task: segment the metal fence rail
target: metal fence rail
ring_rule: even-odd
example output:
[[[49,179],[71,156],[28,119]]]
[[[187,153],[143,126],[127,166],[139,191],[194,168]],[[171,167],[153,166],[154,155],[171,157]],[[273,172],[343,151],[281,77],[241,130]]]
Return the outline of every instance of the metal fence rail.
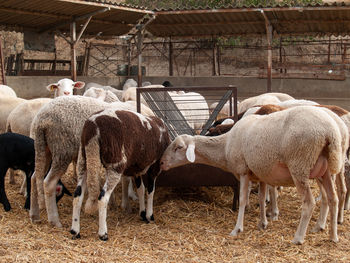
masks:
[[[211,125],[227,101],[230,105],[230,116],[234,115],[236,121],[238,120],[237,113],[237,87],[180,87],[152,88],[142,87],[137,89],[137,111],[140,112],[141,108],[141,96],[156,115],[164,121],[168,129],[171,139],[174,139],[178,135],[185,134],[194,135],[196,134],[205,135]],[[218,102],[218,103],[213,112],[209,115],[209,107],[212,102]],[[213,95],[207,94],[208,92],[217,93]]]

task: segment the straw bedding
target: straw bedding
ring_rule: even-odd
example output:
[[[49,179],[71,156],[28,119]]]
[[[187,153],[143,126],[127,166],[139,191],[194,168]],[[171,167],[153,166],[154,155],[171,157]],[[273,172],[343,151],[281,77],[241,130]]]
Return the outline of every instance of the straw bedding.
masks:
[[[81,219],[81,240],[72,240],[69,232],[71,221],[72,197],[65,196],[59,204],[59,211],[63,229],[49,227],[45,211],[41,213],[42,223],[33,225],[29,220],[28,212],[23,209],[24,197],[18,193],[21,179],[17,177],[16,185],[5,184],[12,209],[8,214],[0,206],[0,262],[7,262],[197,262],[341,262],[350,262],[350,253],[349,212],[345,210],[345,221],[338,229],[340,241],[337,245],[328,240],[328,224],[325,232],[313,234],[309,231],[315,223],[319,212],[319,202],[313,214],[304,245],[299,246],[293,245],[291,241],[299,221],[300,213],[300,201],[294,188],[284,188],[280,194],[279,202],[280,212],[279,222],[269,222],[267,230],[261,231],[257,228],[259,213],[257,196],[252,194],[250,200],[251,207],[247,210],[244,222],[244,232],[237,237],[228,236],[236,221],[237,213],[230,210],[232,203],[232,190],[228,187],[181,189],[156,188],[154,207],[155,223],[147,224],[141,221],[137,215],[138,207],[137,201],[132,203],[133,210],[132,214],[124,213],[119,207],[108,210],[108,224],[109,240],[105,242],[99,240],[97,235],[98,227],[98,216],[89,216],[83,213]],[[62,180],[73,193],[75,185],[72,179],[67,175]],[[117,198],[119,205],[121,196],[119,184]],[[314,194],[318,194],[317,186],[313,186]]]

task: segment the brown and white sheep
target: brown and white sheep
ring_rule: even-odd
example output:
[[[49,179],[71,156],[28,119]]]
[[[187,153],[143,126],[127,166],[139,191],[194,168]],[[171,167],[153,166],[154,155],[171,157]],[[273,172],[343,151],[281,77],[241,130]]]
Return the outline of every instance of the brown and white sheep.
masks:
[[[243,231],[243,223],[244,211],[247,201],[249,180],[260,181],[259,201],[260,205],[260,228],[266,228],[267,224],[265,209],[266,184],[274,185],[285,185],[290,186],[295,185],[302,200],[302,206],[301,219],[293,240],[295,244],[303,244],[305,235],[315,203],[308,181],[315,178],[319,180],[322,188],[327,194],[328,205],[331,212],[331,224],[330,237],[333,242],[338,242],[337,228],[338,200],[332,175],[340,173],[344,164],[345,154],[349,139],[346,126],[336,115],[329,111],[309,106],[301,106],[274,113],[269,115],[251,115],[237,122],[229,132],[217,137],[193,136],[183,135],[179,136],[172,142],[164,153],[161,162],[161,168],[165,170],[192,162],[208,164],[233,173],[240,181],[240,204],[238,218],[235,228],[230,234],[234,236]],[[322,222],[323,218],[316,223]]]
[[[58,180],[66,171],[70,163],[77,160],[79,150],[81,131],[86,120],[94,113],[105,109],[112,106],[123,109],[136,111],[136,107],[122,102],[108,103],[92,98],[80,96],[67,96],[63,97],[59,97],[44,106],[38,113],[32,122],[31,131],[31,135],[35,140],[36,155],[35,160],[36,164],[34,173],[32,177],[31,202],[30,217],[33,222],[39,220],[39,208],[44,208],[46,206],[48,217],[48,221],[54,225],[60,227],[61,225],[54,197],[55,186]],[[50,164],[52,162],[50,170],[44,181],[44,176]],[[45,189],[45,197],[44,194],[44,187]]]
[[[159,160],[170,141],[165,125],[162,120],[156,117],[146,117],[135,112],[119,110],[116,108],[110,108],[93,115],[85,122],[82,132],[78,163],[79,171],[78,185],[74,194],[72,226],[71,231],[75,238],[80,237],[80,211],[86,188],[88,192],[88,197],[85,207],[85,212],[92,213],[98,209],[99,215],[99,229],[98,233],[101,240],[108,240],[106,219],[107,213],[107,205],[112,192],[122,177],[133,177],[136,183],[139,200],[140,215],[142,219],[149,222],[154,220],[153,213],[153,200],[155,181],[160,172],[159,165]],[[106,170],[106,181],[102,189],[99,187],[99,170],[102,163]],[[147,198],[147,210],[144,201],[144,192],[145,190],[142,178],[146,174]]]

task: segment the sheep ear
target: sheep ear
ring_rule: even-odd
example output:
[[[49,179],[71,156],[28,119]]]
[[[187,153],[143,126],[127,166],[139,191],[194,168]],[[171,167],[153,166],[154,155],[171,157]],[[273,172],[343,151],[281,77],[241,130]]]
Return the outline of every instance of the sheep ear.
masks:
[[[78,82],[75,82],[74,87],[76,89],[80,89],[84,87],[85,86],[85,82],[80,81],[76,81]]]
[[[58,88],[58,83],[52,83],[54,84],[49,84],[46,88],[47,90],[52,91],[53,91]]]
[[[188,161],[192,163],[195,161],[195,145],[193,144],[189,144],[186,151],[186,156]]]

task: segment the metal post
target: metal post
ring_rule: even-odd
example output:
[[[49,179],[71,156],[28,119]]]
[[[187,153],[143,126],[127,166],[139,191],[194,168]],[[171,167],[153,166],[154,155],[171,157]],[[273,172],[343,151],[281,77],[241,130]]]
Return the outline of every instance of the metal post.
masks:
[[[70,46],[71,44],[71,77],[73,81],[75,81],[77,80],[77,76],[76,65],[77,64],[76,57],[76,48],[75,50],[76,42],[76,23],[77,22],[73,21],[70,28],[71,41]]]
[[[137,43],[138,61],[138,87],[141,87],[142,85],[142,43],[143,39],[142,30],[138,30],[137,35]]]
[[[216,68],[217,62],[217,55],[216,40],[214,39],[212,39],[213,48],[212,49],[212,74],[213,76],[217,76],[218,75],[217,66]]]
[[[272,76],[272,33],[273,29],[271,24],[263,10],[261,8],[260,12],[263,16],[265,20],[266,31],[267,37],[267,45],[268,43],[267,50],[268,48],[267,57],[267,92],[271,92]]]
[[[2,44],[2,36],[0,36],[0,52],[1,68],[2,84],[6,85],[6,78],[5,74],[4,61],[3,53]]]
[[[128,65],[127,72],[127,76],[130,77],[131,67],[131,40],[132,39],[128,40],[128,56],[127,54],[128,58]]]
[[[220,46],[218,45],[216,46],[217,50],[217,65],[218,73],[219,77],[221,75],[220,64],[221,54],[220,50]]]
[[[169,76],[173,76],[173,45],[170,37],[169,42]]]
[[[331,46],[331,37],[329,36],[328,51],[328,64],[330,64],[330,60]]]

